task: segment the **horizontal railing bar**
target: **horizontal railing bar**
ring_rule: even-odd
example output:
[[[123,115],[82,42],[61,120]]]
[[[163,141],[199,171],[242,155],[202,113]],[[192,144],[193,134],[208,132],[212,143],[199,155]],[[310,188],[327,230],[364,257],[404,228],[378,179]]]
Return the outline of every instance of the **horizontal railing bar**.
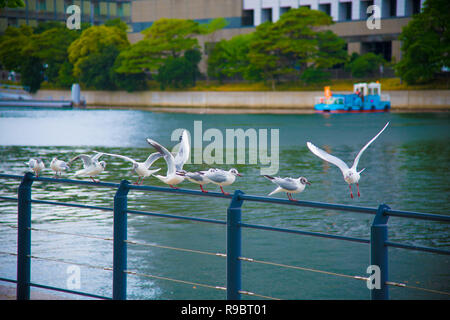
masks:
[[[112,300],[112,298],[84,292],[77,291],[66,289],[49,286],[30,282],[30,286],[44,289],[56,291],[73,294],[89,297],[95,298],[108,300]]]
[[[401,211],[397,210],[387,209],[385,212],[386,215],[399,217],[410,218],[439,221],[446,222],[450,222],[450,216],[448,215],[443,215],[426,213],[422,213],[405,211]]]
[[[405,244],[387,241],[386,240],[385,245],[392,247],[400,248],[405,249],[417,251],[421,251],[435,253],[441,254],[450,255],[450,251],[448,250],[434,248],[421,246]]]
[[[16,202],[14,201],[18,201],[18,198],[12,197],[0,196],[0,200],[12,201]]]
[[[0,281],[8,282],[13,283],[17,283],[17,280],[13,279],[6,278],[0,277]]]
[[[369,244],[371,240],[358,238],[350,237],[321,233],[304,231],[292,229],[288,229],[268,226],[261,225],[257,225],[244,223],[240,223],[240,226],[243,227],[263,230],[274,231],[288,233],[298,234],[303,235],[312,236],[342,240],[356,242]]]
[[[287,200],[279,198],[272,198],[242,194],[238,196],[242,200],[260,202],[279,204],[298,206],[305,207],[310,207],[330,210],[334,210],[354,212],[364,213],[371,214],[376,214],[377,210],[376,208],[372,208],[352,206],[326,203],[307,201],[303,201],[299,200],[295,201]]]
[[[106,211],[113,211],[113,208],[103,207],[98,206],[84,205],[72,203],[54,202],[56,201],[40,200],[32,199],[31,202],[34,203],[47,204],[60,206],[75,207],[87,209],[101,210]]]
[[[52,182],[70,184],[75,184],[93,186],[101,187],[118,188],[119,184],[118,183],[100,182],[87,181],[79,180],[68,179],[58,178],[36,177],[32,175],[31,178],[33,181],[48,182]],[[23,176],[17,175],[0,174],[0,178],[24,179],[23,178]]]
[[[225,194],[218,192],[210,192],[212,191],[205,192],[197,191],[197,190],[177,188],[178,189],[172,188],[166,188],[166,187],[135,185],[131,184],[128,186],[130,190],[152,191],[170,193],[183,194],[200,196],[211,197],[215,197],[219,198],[230,199],[232,198],[232,194]]]
[[[179,219],[193,221],[210,223],[217,224],[226,225],[226,221],[212,219],[200,218],[181,216],[169,214],[166,214],[150,212],[134,210],[127,210],[127,213],[132,214],[160,217],[172,219]]]

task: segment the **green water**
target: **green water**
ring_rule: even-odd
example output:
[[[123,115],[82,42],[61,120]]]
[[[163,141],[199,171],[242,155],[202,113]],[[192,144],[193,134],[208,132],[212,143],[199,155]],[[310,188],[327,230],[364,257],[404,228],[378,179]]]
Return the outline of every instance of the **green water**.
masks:
[[[66,160],[78,154],[96,150],[122,154],[144,160],[152,150],[144,139],[150,137],[172,148],[171,133],[178,128],[186,128],[193,134],[194,121],[202,121],[203,132],[213,127],[225,135],[226,129],[279,129],[279,169],[276,175],[297,177],[301,175],[313,183],[302,193],[294,196],[298,199],[374,207],[384,202],[394,209],[443,214],[449,214],[449,183],[450,145],[449,116],[445,113],[421,114],[396,114],[392,113],[320,115],[222,115],[170,114],[123,110],[38,110],[0,109],[0,173],[23,174],[27,169],[24,162],[34,156],[41,156],[48,166],[54,156]],[[225,299],[225,291],[202,287],[201,284],[225,287],[225,258],[152,246],[128,245],[128,270],[160,278],[128,275],[128,299]],[[369,245],[272,232],[243,229],[243,256],[255,259],[349,275],[367,276],[366,269],[370,263]],[[370,293],[365,282],[326,274],[243,261],[243,290],[281,299],[369,299]],[[81,291],[111,296],[113,272],[86,266],[112,267],[112,241],[39,231],[32,231],[32,255],[82,264],[81,269]],[[356,237],[368,239],[373,216],[361,214],[253,203],[248,202],[243,205],[243,222]],[[226,252],[226,228],[222,226],[159,218],[128,215],[128,239],[136,242],[218,253]],[[411,286],[450,292],[449,260],[447,256],[390,248],[390,280],[407,283]],[[94,235],[103,238],[112,238],[112,213],[82,209],[33,204],[32,226],[38,229]],[[227,200],[130,191],[128,204],[131,209],[226,220]],[[391,217],[389,221],[389,237],[391,241],[450,249],[449,224]],[[352,200],[339,168],[327,164],[312,154],[306,147],[307,140],[328,150],[350,164],[362,146],[378,132],[388,120],[391,124],[361,157],[359,168],[366,168],[360,181],[361,197]],[[33,188],[33,199],[75,202],[112,207],[114,190],[35,182]],[[223,168],[236,167],[244,176],[224,190],[232,192],[235,188],[254,195],[267,195],[275,186],[260,175],[261,164],[245,164],[219,164]],[[68,264],[52,261],[32,259],[32,282],[66,288]],[[15,203],[0,201],[0,252],[15,252],[17,243],[16,229],[6,226],[17,224]],[[133,181],[137,178],[130,175],[130,164],[119,159],[105,158],[107,167],[100,177],[101,181],[120,182],[123,178]],[[392,287],[391,294],[392,299],[446,299],[450,296],[411,289]],[[0,277],[16,278],[15,256],[0,254]],[[15,196],[19,182],[1,180],[0,195]],[[206,169],[211,166],[204,164],[187,164],[185,170]],[[147,178],[144,184],[163,186],[156,178]],[[198,190],[198,186],[184,181],[179,187]],[[157,161],[155,165],[166,171],[164,161]],[[208,185],[207,190],[219,191],[218,186]],[[64,177],[72,178],[76,166]],[[173,282],[163,278],[182,280],[190,283]],[[212,142],[203,141],[203,149]],[[42,175],[51,176],[52,172],[47,171]]]

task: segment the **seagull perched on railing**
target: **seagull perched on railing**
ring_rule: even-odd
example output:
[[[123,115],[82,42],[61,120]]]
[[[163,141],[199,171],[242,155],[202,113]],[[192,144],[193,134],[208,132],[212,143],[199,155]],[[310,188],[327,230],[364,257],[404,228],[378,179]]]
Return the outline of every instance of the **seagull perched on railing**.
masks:
[[[79,159],[81,159],[83,163],[84,169],[76,171],[74,175],[75,177],[82,176],[89,176],[93,181],[97,183],[101,181],[96,181],[93,177],[98,175],[103,172],[106,166],[106,161],[98,161],[100,157],[105,154],[97,151],[96,154],[92,156],[81,154],[75,157],[68,162],[69,168],[73,162]]]
[[[57,157],[54,157],[51,162],[50,164],[50,168],[55,172],[55,178],[58,177],[58,172],[61,177],[61,175],[62,171],[66,171],[66,170],[70,169],[66,162],[62,160],[58,160]]]
[[[220,186],[220,188],[223,194],[228,195],[230,194],[225,192],[224,193],[223,186],[227,186],[232,184],[235,180],[237,175],[238,176],[242,177],[242,176],[238,171],[238,170],[233,168],[227,171],[220,169],[216,169],[212,168],[207,171],[203,171],[202,174],[203,172],[206,178],[207,178],[213,183]]]
[[[297,201],[292,197],[292,193],[299,193],[303,191],[307,185],[312,185],[305,177],[300,177],[296,179],[288,177],[284,178],[278,177],[272,177],[268,175],[263,175],[268,179],[274,183],[278,186],[275,190],[270,193],[269,192],[269,196],[279,192],[286,192],[289,200],[293,201]]]
[[[128,161],[132,163],[132,173],[133,171],[139,176],[138,180],[133,184],[139,185],[143,183],[144,178],[149,176],[159,171],[161,168],[155,169],[149,169],[155,161],[163,156],[158,152],[156,152],[149,155],[145,162],[138,162],[131,158],[126,156],[116,154],[104,153],[104,155],[115,157]]]
[[[317,147],[310,142],[307,142],[307,145],[311,152],[322,159],[335,165],[342,171],[345,180],[349,185],[350,195],[353,200],[353,195],[351,187],[352,184],[356,184],[357,188],[357,194],[360,198],[359,185],[360,175],[366,168],[362,169],[358,173],[357,168],[360,158],[363,153],[369,146],[386,128],[389,124],[389,121],[378,134],[373,138],[361,149],[357,155],[351,168],[350,168],[340,159],[327,153],[327,152]]]
[[[40,157],[38,158],[31,158],[28,162],[24,163],[27,164],[32,171],[33,171],[37,178],[39,176],[40,170],[41,172],[44,168],[45,170],[45,165],[41,158]]]
[[[171,187],[176,189],[178,188],[173,186],[180,183],[186,178],[180,172],[185,164],[189,158],[190,154],[190,146],[188,138],[187,132],[185,129],[180,137],[180,146],[178,151],[175,156],[170,152],[163,146],[157,142],[147,137],[147,142],[155,148],[164,158],[167,164],[167,171],[166,176],[156,175],[154,176]]]
[[[182,170],[177,173],[182,176],[183,176],[189,181],[195,183],[199,185],[202,192],[206,193],[209,191],[204,190],[203,185],[207,184],[211,182],[205,175],[205,171],[188,172],[184,170]]]

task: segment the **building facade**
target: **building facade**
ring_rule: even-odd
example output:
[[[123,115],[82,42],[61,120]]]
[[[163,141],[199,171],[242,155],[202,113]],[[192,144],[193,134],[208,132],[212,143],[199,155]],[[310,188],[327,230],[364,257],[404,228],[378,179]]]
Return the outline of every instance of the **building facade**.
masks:
[[[206,42],[230,38],[235,35],[254,31],[255,27],[266,21],[276,22],[283,13],[292,8],[307,7],[311,9],[320,10],[330,15],[335,23],[328,28],[347,41],[348,54],[355,52],[360,54],[371,52],[382,54],[387,61],[399,61],[401,57],[401,45],[398,39],[403,27],[410,21],[412,15],[420,12],[425,0],[188,0],[134,0],[132,4],[131,22],[132,20],[132,31],[129,36],[131,42],[137,41],[142,38],[141,31],[151,26],[153,22],[163,17],[170,18],[191,19],[201,23],[205,23],[215,18],[222,17],[227,20],[228,25],[214,35],[214,39],[203,37],[199,39],[202,45]],[[380,15],[380,29],[369,28],[366,21],[375,14]],[[374,5],[378,7],[378,12],[368,11],[368,8]]]
[[[81,22],[89,22],[96,25],[101,24],[110,19],[119,18],[129,24],[131,23],[131,0],[24,0],[26,6],[23,8],[6,8],[0,9],[0,34],[9,26],[18,26],[22,25],[37,26],[39,22],[52,21],[58,21],[65,22],[69,15],[65,10],[71,5],[78,5],[80,8],[80,14]]]

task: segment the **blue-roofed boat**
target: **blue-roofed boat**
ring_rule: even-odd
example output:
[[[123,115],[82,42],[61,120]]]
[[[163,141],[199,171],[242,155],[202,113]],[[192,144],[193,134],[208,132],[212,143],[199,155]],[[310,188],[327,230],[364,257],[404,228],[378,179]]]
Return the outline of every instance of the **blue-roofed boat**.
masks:
[[[340,112],[344,113],[351,112],[386,112],[390,110],[391,104],[389,95],[385,94],[381,95],[381,84],[377,82],[373,82],[371,83],[358,83],[354,85],[353,93],[349,94],[332,94],[328,87],[325,87],[325,93],[324,97],[316,97],[316,101],[314,109],[319,112]]]

